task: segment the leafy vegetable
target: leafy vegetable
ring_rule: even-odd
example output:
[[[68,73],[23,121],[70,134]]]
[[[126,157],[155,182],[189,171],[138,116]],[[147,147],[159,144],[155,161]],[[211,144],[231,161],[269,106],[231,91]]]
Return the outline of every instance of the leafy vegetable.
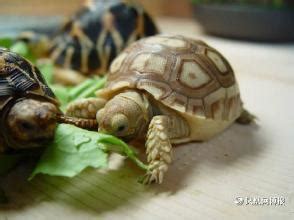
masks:
[[[10,38],[0,38],[0,47],[9,48],[12,46],[13,42],[14,41]]]
[[[47,62],[37,63],[37,65],[45,79],[48,84],[53,91],[56,96],[59,100],[61,104],[61,109],[63,110],[65,109],[67,104],[75,100],[83,98],[94,97],[97,90],[102,88],[106,82],[106,78],[95,77],[87,80],[75,87],[63,86],[56,84],[53,83],[53,63],[49,61],[45,61]]]
[[[126,144],[120,140],[112,136],[95,132],[84,130],[71,125],[62,124],[56,129],[55,139],[47,148],[35,168],[30,178],[31,179],[36,175],[40,173],[44,174],[62,176],[72,177],[76,175],[86,168],[88,167],[101,168],[107,166],[108,151],[114,151],[127,156],[139,166],[143,169],[148,169],[140,160],[138,160],[133,150]]]
[[[73,88],[70,92],[70,98],[71,100],[84,98],[93,97],[95,96],[95,92],[99,89],[100,89],[105,85],[106,79],[105,77],[101,78],[96,77],[96,78],[89,79],[75,88]]]
[[[33,54],[30,49],[27,45],[26,43],[19,41],[15,42],[15,40],[11,38],[7,38],[3,37],[5,38],[0,38],[0,47],[3,47],[8,49],[23,56],[24,57],[34,63],[36,62],[36,58]]]
[[[28,47],[25,43],[20,41],[21,42],[17,42],[12,45],[11,44],[10,50],[23,56],[27,56],[30,52]]]
[[[36,58],[30,50],[26,43],[19,41],[17,42],[15,42],[10,48],[11,51],[17,53],[21,55],[27,59],[34,63],[36,62]]]
[[[49,61],[43,62],[37,62],[37,66],[45,79],[48,84],[53,84],[53,64],[52,62],[48,60]]]
[[[95,82],[94,83],[93,79],[89,79],[87,80],[86,80],[80,84],[72,88],[70,92],[69,91],[69,96],[72,100],[77,98],[80,94],[91,86],[93,86]]]
[[[50,85],[50,87],[54,93],[58,100],[59,101],[61,110],[64,111],[66,110],[66,106],[70,103],[69,92],[70,88],[65,87],[60,85],[52,84],[54,85]]]
[[[54,93],[61,103],[61,109],[65,111],[67,104],[75,100],[83,98],[95,97],[95,92],[103,87],[105,83],[105,78],[100,78],[96,77],[96,78],[89,79],[79,85],[75,87],[66,87],[58,85],[54,85],[54,84],[50,86]]]
[[[131,147],[121,140],[111,135],[109,135],[101,133],[95,133],[98,134],[100,136],[99,140],[101,144],[104,144],[105,149],[108,151],[113,151],[125,156],[126,156],[133,161],[136,165],[140,167],[141,169],[146,170],[148,169],[147,165],[138,159],[136,153]]]
[[[67,87],[55,84],[50,85],[50,87],[53,91],[59,101],[60,101],[62,110],[65,110],[67,105],[68,104],[73,101],[79,99],[83,98],[94,97],[96,91],[104,86],[105,82],[105,78],[93,78],[87,80],[79,85],[75,87]]]

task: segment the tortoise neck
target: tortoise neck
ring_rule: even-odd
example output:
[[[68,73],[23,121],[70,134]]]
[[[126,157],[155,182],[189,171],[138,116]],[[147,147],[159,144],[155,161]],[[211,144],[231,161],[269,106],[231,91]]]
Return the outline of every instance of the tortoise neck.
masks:
[[[154,115],[152,109],[151,102],[150,104],[149,98],[144,92],[133,89],[129,89],[122,92],[115,96],[119,98],[123,98],[134,101],[140,108],[146,121],[150,121],[151,119]]]

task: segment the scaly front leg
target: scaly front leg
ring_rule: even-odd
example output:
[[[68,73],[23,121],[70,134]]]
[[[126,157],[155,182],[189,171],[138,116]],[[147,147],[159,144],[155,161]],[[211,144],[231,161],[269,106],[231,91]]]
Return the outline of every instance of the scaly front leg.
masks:
[[[168,170],[168,166],[172,160],[172,146],[170,141],[169,132],[169,116],[162,115],[156,116],[151,120],[148,131],[147,135],[146,146],[147,160],[149,164],[149,168],[143,180],[143,184],[149,184],[153,182],[162,183],[164,174]]]
[[[106,100],[101,98],[88,98],[84,99],[80,99],[69,104],[69,105],[66,110],[66,115],[79,118],[94,119],[96,119],[96,115],[98,111],[99,110],[105,106],[106,102]]]

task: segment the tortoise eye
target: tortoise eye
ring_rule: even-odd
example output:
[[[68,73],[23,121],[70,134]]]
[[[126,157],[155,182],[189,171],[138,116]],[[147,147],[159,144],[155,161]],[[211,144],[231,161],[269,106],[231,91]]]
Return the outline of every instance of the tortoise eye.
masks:
[[[126,116],[122,114],[119,113],[119,114],[114,115],[111,122],[112,128],[115,133],[122,134],[122,132],[123,132],[127,131],[128,127],[128,120]]]

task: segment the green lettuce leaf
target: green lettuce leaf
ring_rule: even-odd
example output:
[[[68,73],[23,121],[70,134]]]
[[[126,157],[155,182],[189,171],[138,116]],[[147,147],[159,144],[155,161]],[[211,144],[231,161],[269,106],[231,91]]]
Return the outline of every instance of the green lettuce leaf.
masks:
[[[34,63],[36,63],[36,59],[37,59],[30,50],[27,44],[23,42],[19,41],[17,42],[12,45],[11,44],[10,50],[13,52],[17,53],[22,56]]]
[[[0,47],[9,48],[13,45],[13,40],[10,38],[0,38]]]
[[[50,61],[46,61],[48,62],[37,62],[37,66],[42,74],[45,80],[49,85],[53,83],[53,70],[54,66],[52,62]]]
[[[69,97],[70,88],[55,84],[51,84],[50,87],[54,93],[60,103],[60,107],[62,111],[65,111],[66,107],[69,103],[70,101],[70,95]]]
[[[95,92],[100,89],[105,85],[106,79],[105,77],[95,77],[87,80],[77,86],[70,89],[69,92],[70,101],[83,98],[95,97]]]
[[[15,42],[15,39],[6,37],[2,37],[4,38],[0,38],[0,47],[8,48],[11,51],[17,53],[34,63],[36,62],[36,58],[31,51],[26,43],[19,41]]]
[[[41,157],[32,174],[30,178],[33,178],[36,174],[41,173],[51,175],[72,177],[79,173],[87,167],[101,168],[107,166],[107,154],[102,147],[98,144],[97,139],[95,136],[95,132],[86,131],[70,125],[61,124],[57,128],[54,141],[48,146],[45,151]]]
[[[105,83],[105,78],[93,78],[87,80],[79,85],[75,87],[67,87],[56,84],[51,84],[50,87],[56,96],[59,101],[61,105],[61,110],[65,110],[67,105],[71,102],[78,99],[84,98],[95,97],[95,93],[98,89],[102,88]]]
[[[114,151],[119,153],[128,157],[143,169],[147,169],[147,166],[140,161],[136,156],[134,151],[126,144],[122,141],[112,136],[91,131],[84,130],[71,125],[62,124],[57,127],[54,141],[48,146],[38,162],[29,179],[31,179],[38,174],[44,174],[56,176],[61,176],[72,177],[78,174],[87,167],[102,168],[107,166],[109,152]]]

